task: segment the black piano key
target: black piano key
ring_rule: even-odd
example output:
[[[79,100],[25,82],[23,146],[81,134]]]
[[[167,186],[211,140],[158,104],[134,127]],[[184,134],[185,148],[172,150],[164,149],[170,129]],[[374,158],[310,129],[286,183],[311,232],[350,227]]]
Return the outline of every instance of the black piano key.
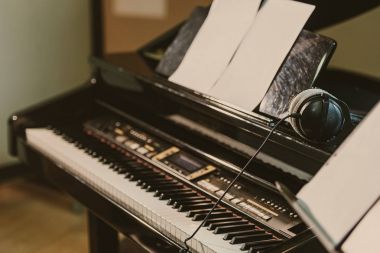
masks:
[[[183,184],[178,183],[178,181],[170,179],[162,178],[164,179],[158,179],[154,181],[153,180],[149,182],[145,182],[141,185],[143,189],[145,189],[148,191],[152,191],[157,189],[162,186],[181,185]]]
[[[178,189],[182,189],[183,187],[183,185],[176,183],[164,182],[164,180],[160,181],[152,182],[147,183],[142,181],[140,185],[141,187],[141,188],[151,192],[152,191],[161,190]],[[166,179],[165,180],[166,182]]]
[[[178,184],[180,183],[176,180],[172,178],[166,177],[165,178],[155,179],[144,180],[145,183],[146,181],[146,184],[150,184],[151,183],[152,185],[163,184],[161,185],[168,184]]]
[[[183,186],[179,189],[174,188],[172,189],[166,189],[164,186],[162,189],[159,187],[157,188],[160,188],[156,190],[156,193],[163,194],[180,193],[194,192],[193,190],[182,185]]]
[[[125,177],[132,181],[137,181],[138,179],[149,178],[155,178],[157,177],[157,173],[149,171],[141,171],[139,172],[132,172]]]
[[[262,249],[262,247],[272,247],[281,243],[281,240],[273,239],[267,239],[269,240],[264,240],[251,242],[245,243],[242,245],[240,249],[243,250],[248,250],[251,248],[258,250]],[[255,252],[254,250],[253,252]]]
[[[86,154],[89,154],[93,152],[90,148],[86,147],[85,146],[84,151]]]
[[[153,172],[159,173],[160,172],[153,169],[148,166],[140,164],[132,166],[131,166],[127,164],[124,165],[124,166],[132,169],[138,171],[142,169],[148,169]]]
[[[75,142],[74,139],[73,139],[69,137],[68,136],[67,141],[72,144],[73,143]]]
[[[177,194],[194,193],[191,189],[186,188],[182,187],[182,189],[170,189],[156,190],[153,196],[156,197],[158,197],[162,195]]]
[[[248,221],[244,220],[239,220],[241,221],[225,221],[217,223],[213,223],[209,225],[207,229],[211,231],[216,229],[218,227],[233,225],[239,225],[248,224]]]
[[[209,226],[210,224],[222,222],[229,221],[241,221],[242,219],[242,218],[235,216],[231,216],[233,217],[226,217],[220,218],[208,219],[206,220],[203,226]]]
[[[133,167],[134,166],[140,166],[140,163],[138,162],[134,159],[130,157],[125,156],[118,154],[120,155],[115,156],[113,160],[116,163],[125,166]],[[117,150],[116,152],[118,152]]]
[[[260,253],[269,252],[267,251],[278,245],[278,243],[272,243],[274,244],[262,245],[258,246],[254,246],[250,248],[249,249],[248,253]]]
[[[213,213],[209,215],[210,220],[211,219],[214,218],[231,217],[233,216],[231,212],[222,212],[214,213],[213,211]],[[194,221],[199,221],[203,220],[206,216],[208,214],[197,214],[191,219]]]
[[[144,167],[142,166],[137,164],[135,165],[130,165],[122,160],[118,159],[114,159],[116,160],[113,160],[113,163],[117,165],[122,167],[126,167],[132,169],[136,169],[134,168],[138,169],[140,167]]]
[[[180,193],[186,193],[190,192],[195,193],[193,190],[183,185],[182,186],[180,189],[176,189],[175,187],[171,189],[166,189],[166,187],[162,187],[162,189],[159,185],[158,187],[159,189],[155,192],[158,192],[162,194]]]
[[[159,174],[155,177],[145,178],[138,179],[137,181],[137,185],[140,186],[146,185],[150,183],[151,184],[157,184],[164,183],[168,182],[168,180],[164,174]]]
[[[168,202],[167,203],[168,205],[172,205],[176,202],[180,200],[202,200],[206,198],[202,196],[197,195],[199,196],[185,197],[187,198],[177,197],[173,197],[169,198]]]
[[[171,184],[159,184],[155,186],[153,186],[156,190],[162,192],[162,191],[171,190],[178,190],[185,189],[183,185],[178,183],[175,183]]]
[[[79,149],[84,149],[84,148],[83,144],[82,144],[78,142],[74,142],[74,146]]]
[[[147,187],[150,185],[153,185],[151,186],[162,184],[162,185],[167,184],[174,184],[176,183],[169,178],[165,176],[160,176],[156,178],[143,178],[139,179],[142,181],[142,186]]]
[[[95,158],[98,157],[99,154],[95,151],[93,151],[89,153],[89,155]]]
[[[145,182],[141,179],[138,179],[136,182],[136,186],[143,186],[141,185]]]
[[[179,200],[175,202],[174,201],[173,208],[178,208],[182,205],[187,205],[185,206],[189,205],[200,204],[204,204],[215,203],[205,198],[204,199],[194,200]]]
[[[208,209],[213,207],[215,205],[212,203],[197,203],[199,204],[187,205],[181,205],[178,209],[179,212],[183,212],[193,210]]]
[[[133,170],[137,171],[144,170],[148,170],[155,173],[160,173],[159,171],[153,170],[154,169],[148,167],[148,166],[141,165],[137,166],[133,166],[125,165],[125,167],[130,168]]]
[[[55,133],[57,135],[62,135],[62,131],[57,128],[53,128],[53,133]]]
[[[163,189],[171,187],[175,188],[184,187],[184,185],[175,180],[170,179],[166,179],[166,182],[151,182],[154,183],[154,187],[156,187],[158,189]]]
[[[119,166],[119,165],[115,163],[111,163],[113,164],[110,164],[109,168],[113,169],[117,169]]]
[[[122,166],[118,166],[118,167],[113,169],[116,173],[121,174],[125,174],[125,177],[128,177],[132,175],[133,171],[132,171],[128,168]]]
[[[165,175],[161,173],[159,173],[160,176],[156,178],[143,178],[138,181],[141,181],[143,183],[147,183],[145,184],[152,183],[156,184],[165,183],[169,183],[170,181],[170,179]]]
[[[189,217],[194,217],[196,215],[201,214],[199,215],[207,214],[211,209],[212,208],[205,210],[197,210],[189,211],[186,216]],[[228,212],[228,210],[224,208],[218,207],[214,209],[212,213]]]
[[[218,213],[213,213],[209,215],[210,220],[211,219],[214,218],[231,217],[232,215],[232,213],[227,213],[222,212]],[[191,219],[194,221],[201,221],[205,219],[203,218],[205,218],[207,214],[197,214]]]
[[[142,169],[148,169],[153,172],[154,172],[152,169],[147,166],[145,166],[140,164],[131,166],[127,164],[123,165],[124,166],[130,168],[130,169],[138,171]]]
[[[235,236],[231,239],[230,243],[233,244],[237,244],[250,242],[254,242],[262,240],[266,240],[272,238],[272,235],[265,233],[257,233],[259,234],[245,235]]]
[[[125,169],[125,171],[123,172],[119,172],[119,169],[115,170],[115,171],[121,174],[124,174],[124,178],[135,181],[139,180],[138,179],[134,173],[135,172]]]
[[[144,166],[138,165],[140,166],[135,166],[135,167],[127,165],[119,165],[122,167],[128,168],[129,170],[134,171],[141,173],[144,173],[144,171],[154,172],[153,170]]]
[[[99,162],[103,164],[110,164],[111,162],[111,161],[103,156],[99,156],[98,159]]]
[[[115,172],[119,174],[124,174],[124,177],[130,179],[135,179],[132,181],[135,181],[144,176],[140,173],[143,172],[150,173],[150,170],[148,169],[142,169],[138,171],[132,169],[127,167],[122,166],[115,169],[114,170]]]
[[[121,161],[117,162],[125,166],[132,168],[135,168],[146,167],[140,163],[136,161],[132,160],[133,161],[123,162]]]
[[[127,167],[124,167],[126,166],[119,164],[121,163],[113,162],[114,163],[110,164],[109,168],[115,171],[116,171],[120,168],[124,168],[127,169]]]
[[[147,175],[155,173],[157,172],[154,172],[150,169],[145,167],[141,167],[133,168],[126,166],[119,166],[122,167],[128,170],[129,171],[130,171],[137,175],[138,174],[145,175]]]
[[[188,197],[195,196],[199,195],[195,192],[190,191],[192,192],[180,193],[171,193],[161,194],[159,197],[160,200],[166,200],[171,198],[172,197],[177,197],[175,196],[182,197]]]
[[[65,140],[65,141],[69,143],[73,143],[74,141],[71,137],[64,133],[60,136]]]
[[[125,156],[124,157],[120,157],[114,160],[114,162],[123,166],[130,167],[130,168],[134,168],[143,167],[140,163],[133,159]]]
[[[131,171],[129,169],[125,167],[120,165],[115,165],[117,166],[110,166],[111,169],[116,172],[122,172],[125,171],[123,172]]]
[[[140,166],[136,167],[130,166],[129,165],[117,162],[114,162],[114,165],[112,166],[114,170],[117,170],[120,166],[120,168],[124,168],[132,171],[136,171],[144,169],[148,169],[147,168]]]
[[[134,159],[130,158],[126,156],[122,157],[120,157],[119,160],[119,162],[125,162],[126,164],[127,165],[132,166],[136,165],[140,165],[142,164],[138,161]]]
[[[138,172],[134,172],[135,176],[139,178],[136,180],[140,179],[146,181],[144,180],[152,179],[156,179],[165,178],[165,175],[161,173],[152,172],[152,171],[150,172],[141,172],[143,173]]]
[[[254,230],[250,229],[248,230],[244,230],[235,232],[231,232],[226,234],[223,239],[226,240],[230,240],[235,236],[251,235],[254,234],[262,234],[266,232],[263,230],[256,229]]]
[[[153,183],[145,184],[143,183],[141,187],[147,191],[148,192],[150,192],[162,189],[162,190],[167,189],[178,189],[183,188],[183,185],[176,183],[167,182],[167,183],[162,182],[160,183]]]
[[[218,227],[212,232],[215,234],[221,234],[238,231],[242,230],[253,229],[255,228],[255,225],[251,224],[245,224],[241,225],[231,225]]]

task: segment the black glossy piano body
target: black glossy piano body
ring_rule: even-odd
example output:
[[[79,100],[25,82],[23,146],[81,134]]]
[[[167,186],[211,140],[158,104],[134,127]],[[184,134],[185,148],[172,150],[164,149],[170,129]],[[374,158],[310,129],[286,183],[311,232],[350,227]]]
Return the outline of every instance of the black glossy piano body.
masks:
[[[129,210],[120,205],[112,199],[102,194],[79,178],[72,176],[48,158],[43,156],[29,145],[25,137],[25,129],[42,127],[68,125],[76,127],[79,132],[86,122],[100,116],[113,116],[132,122],[149,134],[156,136],[205,161],[218,167],[221,172],[232,176],[238,172],[240,167],[246,162],[268,133],[273,119],[257,112],[247,112],[218,100],[177,85],[168,81],[154,72],[157,61],[145,56],[147,52],[153,52],[158,48],[167,46],[175,31],[174,29],[136,52],[131,53],[111,55],[100,58],[90,58],[95,70],[87,82],[77,89],[45,102],[13,114],[9,120],[9,149],[12,154],[80,201],[90,210],[90,233],[91,251],[96,252],[110,252],[117,249],[117,231],[127,234],[137,233],[158,238],[168,247],[164,253],[179,247],[179,242],[168,237]],[[284,124],[274,134],[263,150],[264,155],[258,158],[243,176],[242,181],[252,189],[242,188],[241,193],[262,189],[268,204],[262,204],[269,208],[271,203],[278,201],[289,209],[279,196],[274,186],[276,180],[280,181],[296,192],[315,174],[339,144],[338,142],[327,145],[317,145],[306,142],[296,135],[288,125]],[[323,82],[319,87],[334,91],[333,94],[339,97],[349,97],[355,92],[355,100],[346,101],[353,111],[365,114],[380,98],[380,88],[374,80],[372,85],[329,83]],[[267,252],[325,252],[308,228],[293,229],[291,235],[281,244]],[[266,221],[253,217],[254,221],[266,227]],[[216,199],[218,195],[207,193],[210,198]],[[189,186],[198,188],[203,191],[199,186],[190,182]],[[225,201],[227,208],[236,208]],[[253,215],[237,209],[249,217]]]

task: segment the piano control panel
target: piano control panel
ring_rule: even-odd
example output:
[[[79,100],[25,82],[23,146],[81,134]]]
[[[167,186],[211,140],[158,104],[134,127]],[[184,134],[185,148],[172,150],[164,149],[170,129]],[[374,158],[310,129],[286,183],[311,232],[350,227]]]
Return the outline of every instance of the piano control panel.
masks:
[[[186,179],[191,180],[207,175],[216,170],[216,167],[201,160],[181,150],[177,147],[173,146],[152,158],[163,163],[170,168],[183,175]]]
[[[216,198],[220,197],[231,182],[235,175],[206,160],[176,146],[168,141],[149,133],[134,122],[128,122],[124,120],[108,118],[101,118],[85,122],[84,126],[84,130],[87,134],[96,138],[121,152],[130,152],[151,161],[172,174],[185,181],[191,182],[196,185],[199,189],[212,195]],[[293,228],[298,228],[302,224],[297,214],[277,195],[253,183],[246,180],[240,179],[230,190],[224,197],[224,202],[250,217],[286,236],[291,237],[302,231]]]

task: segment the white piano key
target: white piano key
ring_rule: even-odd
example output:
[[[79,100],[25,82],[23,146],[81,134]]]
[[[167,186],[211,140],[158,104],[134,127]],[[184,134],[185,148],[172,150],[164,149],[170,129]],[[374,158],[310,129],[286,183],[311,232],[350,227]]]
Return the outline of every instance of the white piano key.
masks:
[[[187,217],[185,212],[180,212],[165,203],[167,202],[154,197],[152,192],[147,192],[136,185],[136,182],[132,182],[112,170],[106,165],[101,163],[96,159],[86,154],[83,150],[77,149],[74,145],[67,142],[50,130],[44,129],[27,129],[26,133],[28,144],[36,149],[58,164],[61,164],[66,171],[82,180],[98,191],[124,207],[167,236],[180,243],[192,233],[200,223],[200,221],[193,221]],[[190,240],[189,244],[193,252],[225,252],[227,253],[240,252],[240,245],[230,245],[228,241],[224,241],[222,235],[216,235],[202,227],[194,239]]]

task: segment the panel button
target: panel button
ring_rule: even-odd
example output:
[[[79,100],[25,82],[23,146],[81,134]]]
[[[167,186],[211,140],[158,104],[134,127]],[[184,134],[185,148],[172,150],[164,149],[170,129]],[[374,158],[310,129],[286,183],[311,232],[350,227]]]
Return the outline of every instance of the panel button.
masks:
[[[143,155],[147,153],[149,151],[143,147],[141,147],[136,150],[136,151]]]

